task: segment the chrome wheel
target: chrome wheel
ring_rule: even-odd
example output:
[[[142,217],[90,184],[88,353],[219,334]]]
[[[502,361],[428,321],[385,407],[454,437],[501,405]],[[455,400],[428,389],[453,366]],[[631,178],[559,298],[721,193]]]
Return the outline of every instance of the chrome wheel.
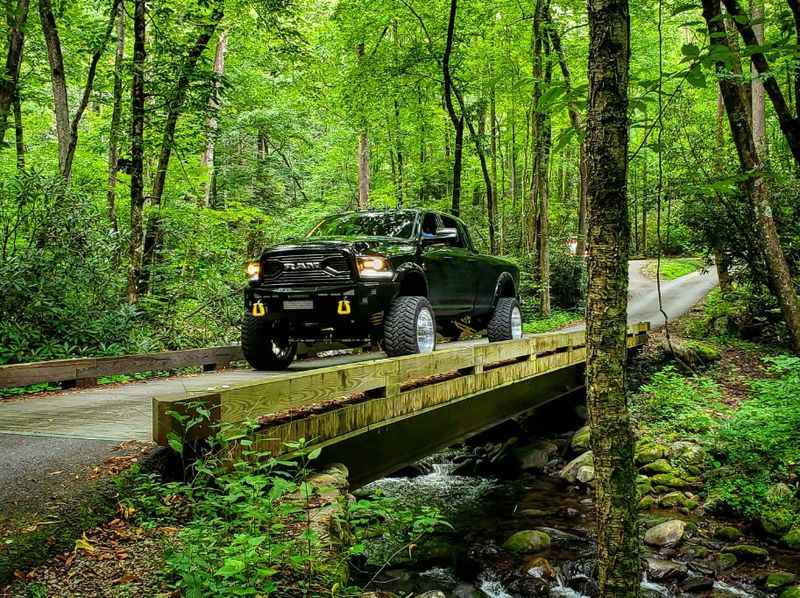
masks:
[[[424,307],[418,313],[416,325],[416,333],[418,349],[420,353],[428,353],[433,351],[435,343],[435,328],[432,314],[428,308]]]
[[[521,312],[518,306],[516,306],[512,309],[510,322],[511,324],[511,339],[517,339],[522,338],[523,333]]]

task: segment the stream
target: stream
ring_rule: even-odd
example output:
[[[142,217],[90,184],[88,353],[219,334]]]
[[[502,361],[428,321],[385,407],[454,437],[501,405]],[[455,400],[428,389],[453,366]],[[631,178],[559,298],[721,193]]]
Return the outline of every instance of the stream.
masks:
[[[358,492],[368,494],[379,492],[398,499],[402,505],[436,506],[454,529],[436,534],[420,544],[413,559],[404,554],[399,563],[393,561],[366,589],[405,596],[438,590],[448,598],[514,598],[523,596],[592,597],[597,595],[595,549],[593,539],[593,501],[588,490],[560,479],[551,465],[548,472],[525,473],[504,477],[489,475],[458,475],[457,471],[467,449],[452,449],[430,456],[416,466],[426,474],[386,478],[373,483]],[[654,597],[689,596],[740,597],[768,596],[748,581],[752,571],[739,571],[745,575],[718,576],[717,580],[705,575],[701,566],[690,568],[672,581],[657,582],[643,580],[641,596]],[[536,555],[513,555],[502,549],[502,544],[514,533],[521,530],[545,531],[551,538],[550,548]],[[666,555],[684,563],[691,560],[674,550]],[[356,580],[364,583],[370,579],[370,574]]]

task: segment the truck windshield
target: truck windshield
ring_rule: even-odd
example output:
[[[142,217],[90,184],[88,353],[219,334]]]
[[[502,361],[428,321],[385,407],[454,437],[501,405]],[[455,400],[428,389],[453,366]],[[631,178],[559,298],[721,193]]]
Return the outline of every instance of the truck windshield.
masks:
[[[409,239],[413,236],[415,223],[414,212],[403,212],[369,213],[368,212],[343,214],[326,218],[319,223],[308,233],[307,237],[336,237],[340,236],[349,237],[366,236],[391,237]]]

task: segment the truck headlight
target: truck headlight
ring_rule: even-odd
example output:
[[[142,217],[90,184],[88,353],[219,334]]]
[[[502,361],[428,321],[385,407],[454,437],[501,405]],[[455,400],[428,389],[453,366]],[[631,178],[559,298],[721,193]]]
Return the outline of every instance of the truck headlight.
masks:
[[[385,258],[378,256],[357,256],[357,265],[360,277],[364,279],[384,279],[393,277],[393,273],[390,262]]]
[[[248,263],[246,269],[247,274],[250,281],[257,281],[260,276],[260,268],[261,270],[260,262],[254,261]]]

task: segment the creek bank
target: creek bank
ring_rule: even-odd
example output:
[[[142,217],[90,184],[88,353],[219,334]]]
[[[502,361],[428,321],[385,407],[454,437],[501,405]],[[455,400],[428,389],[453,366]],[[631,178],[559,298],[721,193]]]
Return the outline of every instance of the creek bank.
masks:
[[[457,449],[429,459],[419,475],[380,481],[372,486],[405,502],[439,505],[456,530],[435,537],[436,552],[426,551],[423,541],[413,557],[379,580],[381,589],[405,596],[436,590],[448,598],[467,596],[513,597],[520,596],[593,596],[597,594],[593,517],[594,470],[588,428],[574,417],[582,411],[574,405],[560,405],[560,413],[536,413],[535,420],[505,426],[502,432],[486,435]],[[720,512],[718,504],[707,501],[708,477],[718,474],[715,454],[692,434],[676,427],[663,435],[640,431],[634,459],[639,470],[638,486],[645,596],[797,596],[800,571],[800,530],[779,517],[738,521]],[[722,351],[721,356],[704,354],[705,363],[739,361],[736,352]],[[730,384],[733,406],[744,400],[745,386]],[[786,496],[787,488],[776,483],[769,496]],[[659,366],[664,363],[662,345],[655,342]],[[452,487],[471,488],[473,492],[449,493]],[[552,424],[568,421],[569,431]]]

